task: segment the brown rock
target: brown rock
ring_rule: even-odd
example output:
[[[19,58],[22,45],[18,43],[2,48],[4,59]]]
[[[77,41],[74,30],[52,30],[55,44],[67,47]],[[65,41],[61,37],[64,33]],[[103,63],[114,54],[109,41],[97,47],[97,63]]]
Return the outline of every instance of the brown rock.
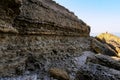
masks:
[[[99,65],[101,64],[96,64],[92,63],[88,62],[90,63],[86,63],[88,64],[84,67],[80,68],[80,70],[78,72],[75,80],[119,80],[120,78],[120,71],[118,70],[114,70],[116,69],[109,68],[105,66]]]
[[[58,68],[51,68],[49,71],[50,75],[55,78],[59,80],[70,80],[70,78],[66,71],[63,70]]]
[[[120,65],[119,61],[117,61],[109,56],[101,54],[96,54],[92,52],[86,51],[82,56],[78,58],[79,60],[78,62],[81,67],[79,69],[77,75],[76,73],[76,77],[75,80],[119,80],[120,78]],[[82,61],[84,64],[81,64]]]
[[[15,59],[11,58],[13,59],[8,58],[8,61],[6,57],[4,57],[0,62],[0,76],[4,77],[8,76],[6,77],[12,76],[16,76],[13,74],[19,75],[23,74],[25,70],[25,63],[27,59],[25,58],[13,58]],[[8,54],[8,56],[9,56],[9,55]]]
[[[0,5],[0,32],[9,33],[29,34],[35,34],[39,35],[42,34],[61,35],[78,36],[89,36],[90,28],[89,26],[85,24],[82,20],[80,20],[71,12],[67,9],[62,6],[58,5],[58,4],[51,0],[1,0]]]
[[[2,32],[7,33],[18,33],[17,28],[16,30],[13,26],[14,22],[14,20],[17,16],[18,14],[19,16],[20,10],[19,8],[21,4],[20,0],[1,0],[0,3],[0,32],[4,33]]]

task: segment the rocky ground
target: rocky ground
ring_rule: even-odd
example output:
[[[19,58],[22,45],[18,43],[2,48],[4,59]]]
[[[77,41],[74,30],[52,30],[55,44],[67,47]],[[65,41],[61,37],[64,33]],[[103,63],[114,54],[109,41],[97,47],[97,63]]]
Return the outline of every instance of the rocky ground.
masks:
[[[85,23],[81,20],[76,17],[73,13],[51,0],[1,0],[0,5],[0,80],[120,80],[120,62],[119,47],[120,41],[118,37],[107,33],[102,34],[96,37],[90,37],[89,35],[90,31],[90,27]]]

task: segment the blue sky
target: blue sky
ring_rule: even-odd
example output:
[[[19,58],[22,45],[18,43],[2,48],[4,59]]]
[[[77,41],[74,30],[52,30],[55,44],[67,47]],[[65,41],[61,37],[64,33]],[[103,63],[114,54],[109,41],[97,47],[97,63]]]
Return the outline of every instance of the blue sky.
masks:
[[[105,31],[113,33],[117,32],[115,33],[120,33],[120,0],[53,0],[67,8],[71,11],[75,13],[79,18],[80,19],[81,19],[86,23],[91,26],[91,33],[96,33],[107,32]]]

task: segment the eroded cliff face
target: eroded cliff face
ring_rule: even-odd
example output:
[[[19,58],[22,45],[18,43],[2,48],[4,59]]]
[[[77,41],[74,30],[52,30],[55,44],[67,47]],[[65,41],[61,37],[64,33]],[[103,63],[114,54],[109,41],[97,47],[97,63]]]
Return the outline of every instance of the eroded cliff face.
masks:
[[[0,31],[2,32],[6,32],[22,34],[38,34],[38,35],[42,34],[59,35],[63,35],[80,36],[89,36],[90,29],[83,21],[78,19],[74,14],[63,7],[57,4],[51,0],[1,0],[0,7],[1,10],[0,15],[1,13],[0,20],[0,27],[1,25]]]
[[[28,76],[27,78],[31,78],[33,80],[38,78],[41,80],[42,79],[49,79],[51,78],[49,72],[50,69],[55,67],[60,68],[71,73],[68,73],[72,76],[76,75],[71,72],[74,72],[75,74],[77,67],[73,64],[71,68],[71,63],[73,63],[72,57],[76,56],[81,55],[80,53],[85,50],[90,50],[90,45],[89,47],[90,42],[89,37],[90,27],[86,25],[83,21],[78,19],[73,13],[51,0],[1,0],[0,5],[0,75],[1,79],[13,79],[13,76],[16,80],[18,79],[25,80],[26,75],[34,75],[31,77]],[[20,76],[18,75],[25,75],[22,77],[17,77],[15,76]],[[71,69],[74,67],[76,69]],[[6,77],[7,78],[2,78],[2,77]],[[36,77],[38,74],[37,78]]]
[[[116,54],[104,45],[98,41],[96,39],[89,36],[90,28],[90,27],[76,17],[73,13],[51,0],[1,0],[0,5],[0,80],[88,80],[88,78],[91,80],[119,80],[120,78],[120,73],[119,69],[120,65],[120,59],[116,57],[112,58],[114,56],[116,56]],[[97,53],[101,53],[101,55],[99,54]],[[110,67],[108,66],[113,65]]]

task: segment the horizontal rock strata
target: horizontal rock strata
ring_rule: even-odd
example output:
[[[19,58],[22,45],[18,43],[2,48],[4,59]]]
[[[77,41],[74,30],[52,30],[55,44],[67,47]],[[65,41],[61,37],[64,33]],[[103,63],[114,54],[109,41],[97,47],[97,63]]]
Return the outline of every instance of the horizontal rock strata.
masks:
[[[89,36],[90,29],[83,21],[78,19],[74,14],[63,7],[54,2],[55,1],[49,0],[1,0],[0,7],[0,32],[4,32],[24,34],[34,34],[38,35],[42,34],[57,35],[61,35],[78,36]]]

